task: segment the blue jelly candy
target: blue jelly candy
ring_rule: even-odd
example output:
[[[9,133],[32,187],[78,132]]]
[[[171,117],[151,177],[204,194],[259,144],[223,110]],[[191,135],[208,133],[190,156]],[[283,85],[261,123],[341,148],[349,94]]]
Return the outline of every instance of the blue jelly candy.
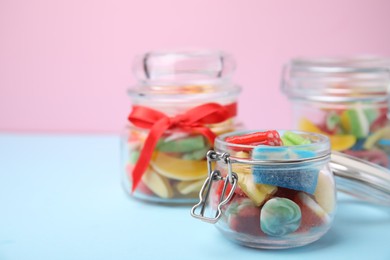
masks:
[[[253,166],[252,171],[254,182],[261,184],[265,184],[287,188],[306,192],[312,194],[314,194],[317,184],[319,170],[314,163],[306,163],[299,165],[283,165],[281,164],[277,166],[273,165],[257,165]],[[302,150],[292,147],[280,147],[258,146],[253,149],[252,159],[257,160],[291,160],[311,158],[315,156],[314,152],[307,150]]]
[[[365,138],[357,138],[355,144],[349,149],[355,151],[363,150],[364,148],[363,146],[367,139]]]

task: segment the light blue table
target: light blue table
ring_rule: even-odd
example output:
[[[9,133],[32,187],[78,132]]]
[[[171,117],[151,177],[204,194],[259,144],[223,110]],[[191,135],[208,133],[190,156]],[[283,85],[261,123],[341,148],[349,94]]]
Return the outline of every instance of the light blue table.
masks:
[[[370,206],[358,202],[345,196],[340,198],[338,211],[332,228],[322,239],[308,246],[287,250],[258,250],[242,247],[227,240],[211,225],[191,218],[188,207],[169,207],[147,204],[132,199],[124,192],[121,183],[119,136],[61,136],[17,135],[1,134],[0,139],[0,259],[163,259],[300,259],[349,259],[363,259],[390,260],[390,209]]]

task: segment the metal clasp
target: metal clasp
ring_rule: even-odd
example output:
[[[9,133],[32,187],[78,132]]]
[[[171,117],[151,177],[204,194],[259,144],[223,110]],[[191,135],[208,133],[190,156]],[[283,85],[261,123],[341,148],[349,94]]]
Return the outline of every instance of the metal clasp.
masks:
[[[218,153],[213,150],[209,150],[207,154],[208,172],[208,176],[203,185],[200,191],[199,196],[200,201],[191,209],[191,215],[196,218],[209,223],[215,224],[221,216],[222,213],[221,208],[223,205],[227,204],[232,197],[236,188],[238,179],[237,174],[233,172],[230,159],[230,155],[227,153]],[[224,184],[219,202],[216,213],[214,217],[205,217],[204,215],[212,184],[219,181],[224,181]],[[225,177],[221,176],[220,171],[212,169],[212,162],[215,161],[220,161],[220,160],[227,164],[228,171],[228,175]],[[231,189],[228,195],[224,199],[228,185],[232,185]],[[195,213],[198,208],[200,208],[199,214]]]

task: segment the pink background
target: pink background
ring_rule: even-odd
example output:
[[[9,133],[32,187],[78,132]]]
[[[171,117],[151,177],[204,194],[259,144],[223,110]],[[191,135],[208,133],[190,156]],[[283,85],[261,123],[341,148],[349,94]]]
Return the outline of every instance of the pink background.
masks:
[[[119,133],[124,125],[130,108],[126,88],[134,83],[131,66],[134,55],[153,49],[184,47],[193,47],[221,49],[235,55],[238,65],[234,78],[244,89],[240,99],[240,117],[249,128],[286,128],[290,127],[289,102],[280,92],[279,86],[281,65],[294,56],[305,56],[371,54],[390,56],[390,0],[338,0],[316,1],[309,0],[287,1],[251,1],[247,0],[227,1],[198,0],[184,1],[180,0],[162,1],[124,1],[69,0],[65,1],[37,0],[0,0],[0,131],[35,132],[46,132]]]

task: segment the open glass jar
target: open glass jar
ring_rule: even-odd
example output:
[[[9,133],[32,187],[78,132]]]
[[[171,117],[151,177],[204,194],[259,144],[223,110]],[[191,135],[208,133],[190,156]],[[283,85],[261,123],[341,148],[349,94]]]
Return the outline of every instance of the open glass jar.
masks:
[[[174,52],[150,52],[143,55],[136,60],[134,67],[139,84],[128,91],[132,104],[132,110],[129,116],[130,123],[127,128],[126,140],[125,165],[126,171],[124,182],[127,189],[132,196],[149,201],[164,203],[190,203],[194,201],[207,174],[207,165],[205,161],[206,152],[213,146],[214,139],[218,135],[235,130],[239,125],[236,120],[237,100],[241,88],[230,81],[235,67],[232,57],[225,53],[217,51],[176,51]]]
[[[294,128],[306,131],[321,133],[326,135],[330,138],[332,149],[369,161],[390,169],[390,112],[389,108],[390,96],[390,60],[372,57],[357,57],[341,59],[332,58],[312,59],[295,59],[286,65],[282,77],[282,90],[292,101]]]
[[[390,171],[384,172],[382,167],[369,163],[364,163],[364,167],[356,168],[361,163],[350,157],[340,153],[331,154],[329,140],[327,136],[319,134],[299,131],[287,131],[307,141],[301,145],[287,146],[275,146],[234,144],[226,140],[231,137],[243,136],[257,131],[239,131],[219,136],[216,140],[215,150],[208,151],[209,174],[200,193],[200,202],[191,209],[191,216],[213,224],[228,238],[240,244],[250,247],[272,249],[278,249],[302,246],[318,240],[328,231],[332,224],[336,208],[336,188],[333,170],[341,180],[337,188],[357,197],[362,198],[371,202],[390,206]],[[278,131],[279,135],[285,135],[286,131]]]

